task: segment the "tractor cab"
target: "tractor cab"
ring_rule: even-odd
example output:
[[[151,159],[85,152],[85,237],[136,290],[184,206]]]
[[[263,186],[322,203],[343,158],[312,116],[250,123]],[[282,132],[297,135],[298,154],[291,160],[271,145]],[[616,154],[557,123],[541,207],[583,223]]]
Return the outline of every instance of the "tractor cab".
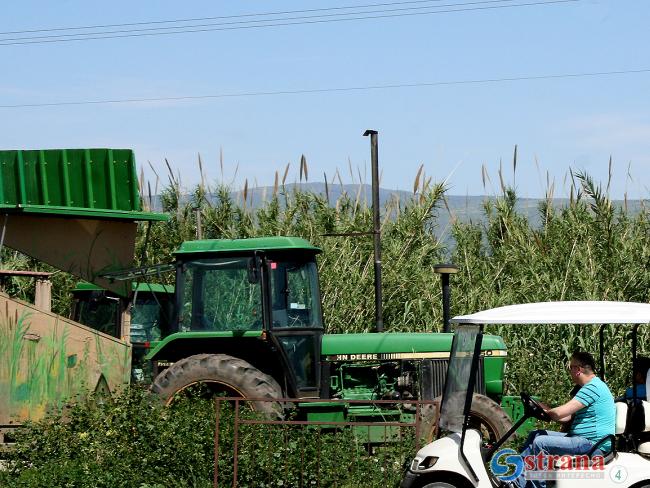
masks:
[[[160,340],[162,336],[169,333],[170,321],[173,316],[174,286],[151,283],[132,283],[130,296],[122,297],[113,292],[87,282],[79,282],[72,291],[73,300],[71,318],[76,321],[93,329],[130,342],[132,349],[132,366],[133,380],[144,380],[144,357],[152,344]]]
[[[88,282],[79,282],[72,291],[73,300],[71,318],[76,321],[94,329],[115,337],[127,336],[132,345],[147,345],[152,342],[159,341],[162,335],[169,333],[170,321],[173,314],[173,305],[174,287],[169,285],[146,283],[132,283],[132,290],[129,297],[123,297]]]
[[[231,240],[222,239],[184,242],[176,253],[176,289],[177,315],[170,332],[149,355],[158,370],[192,354],[227,354],[232,357],[242,359],[277,381],[285,394],[299,398],[320,396],[320,351],[323,332],[323,325],[316,258],[320,250],[302,239],[289,237],[268,237]]]
[[[99,331],[118,338],[122,336],[121,323],[121,314],[124,309],[123,299],[116,294],[108,291],[97,285],[86,282],[79,282],[71,292],[73,297],[71,319],[82,324]]]

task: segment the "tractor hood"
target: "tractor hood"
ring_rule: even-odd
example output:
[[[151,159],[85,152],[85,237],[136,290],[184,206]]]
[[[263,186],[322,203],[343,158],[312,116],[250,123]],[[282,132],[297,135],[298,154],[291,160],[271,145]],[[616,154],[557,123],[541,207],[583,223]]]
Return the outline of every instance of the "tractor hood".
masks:
[[[351,334],[327,334],[322,337],[322,354],[326,360],[333,361],[363,360],[422,359],[448,358],[453,338],[453,333],[356,333]],[[484,335],[481,348],[485,356],[507,356],[505,343],[500,336],[490,335]]]

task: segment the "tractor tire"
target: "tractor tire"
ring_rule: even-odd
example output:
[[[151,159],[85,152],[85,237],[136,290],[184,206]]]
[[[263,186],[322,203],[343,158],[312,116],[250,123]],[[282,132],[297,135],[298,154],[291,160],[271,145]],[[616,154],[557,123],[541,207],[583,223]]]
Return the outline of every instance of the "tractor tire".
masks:
[[[475,393],[472,400],[472,404],[470,412],[470,427],[479,430],[483,437],[484,443],[491,444],[505,435],[512,426],[511,420],[498,404],[489,398],[483,395]],[[437,397],[433,406],[429,405],[423,406],[420,420],[421,424],[421,432],[422,440],[427,443],[432,441],[434,436],[438,411],[440,407],[441,397]]]
[[[511,419],[499,405],[491,399],[483,395],[475,393],[473,396],[471,410],[470,427],[479,430],[483,437],[485,443],[492,444],[503,437],[513,425]]]
[[[270,400],[282,398],[282,389],[275,379],[259,370],[244,360],[223,354],[199,354],[177,361],[158,375],[152,384],[151,391],[158,396],[165,405],[171,404],[177,395],[193,385],[206,385],[211,393],[246,398],[266,398]],[[282,417],[282,407],[278,401],[252,401],[250,406],[256,411],[271,419],[277,419]]]

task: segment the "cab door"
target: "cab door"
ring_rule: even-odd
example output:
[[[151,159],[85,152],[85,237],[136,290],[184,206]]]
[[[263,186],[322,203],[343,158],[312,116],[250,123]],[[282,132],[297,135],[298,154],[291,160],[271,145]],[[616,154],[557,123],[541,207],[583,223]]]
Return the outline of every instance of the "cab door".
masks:
[[[317,269],[315,261],[313,257],[303,260],[267,259],[266,265],[269,275],[269,298],[270,304],[268,321],[269,325],[268,330],[272,339],[281,350],[288,368],[288,372],[298,398],[319,397],[321,367],[320,366],[323,327]]]

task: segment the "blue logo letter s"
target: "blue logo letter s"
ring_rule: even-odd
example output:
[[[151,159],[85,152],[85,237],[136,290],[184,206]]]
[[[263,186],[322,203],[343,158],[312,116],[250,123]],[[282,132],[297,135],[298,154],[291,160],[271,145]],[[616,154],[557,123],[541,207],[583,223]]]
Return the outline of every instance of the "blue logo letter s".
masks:
[[[490,463],[490,469],[495,476],[501,480],[506,481],[510,481],[514,480],[522,474],[524,469],[524,465],[522,457],[517,452],[512,449],[501,449],[494,455]]]

